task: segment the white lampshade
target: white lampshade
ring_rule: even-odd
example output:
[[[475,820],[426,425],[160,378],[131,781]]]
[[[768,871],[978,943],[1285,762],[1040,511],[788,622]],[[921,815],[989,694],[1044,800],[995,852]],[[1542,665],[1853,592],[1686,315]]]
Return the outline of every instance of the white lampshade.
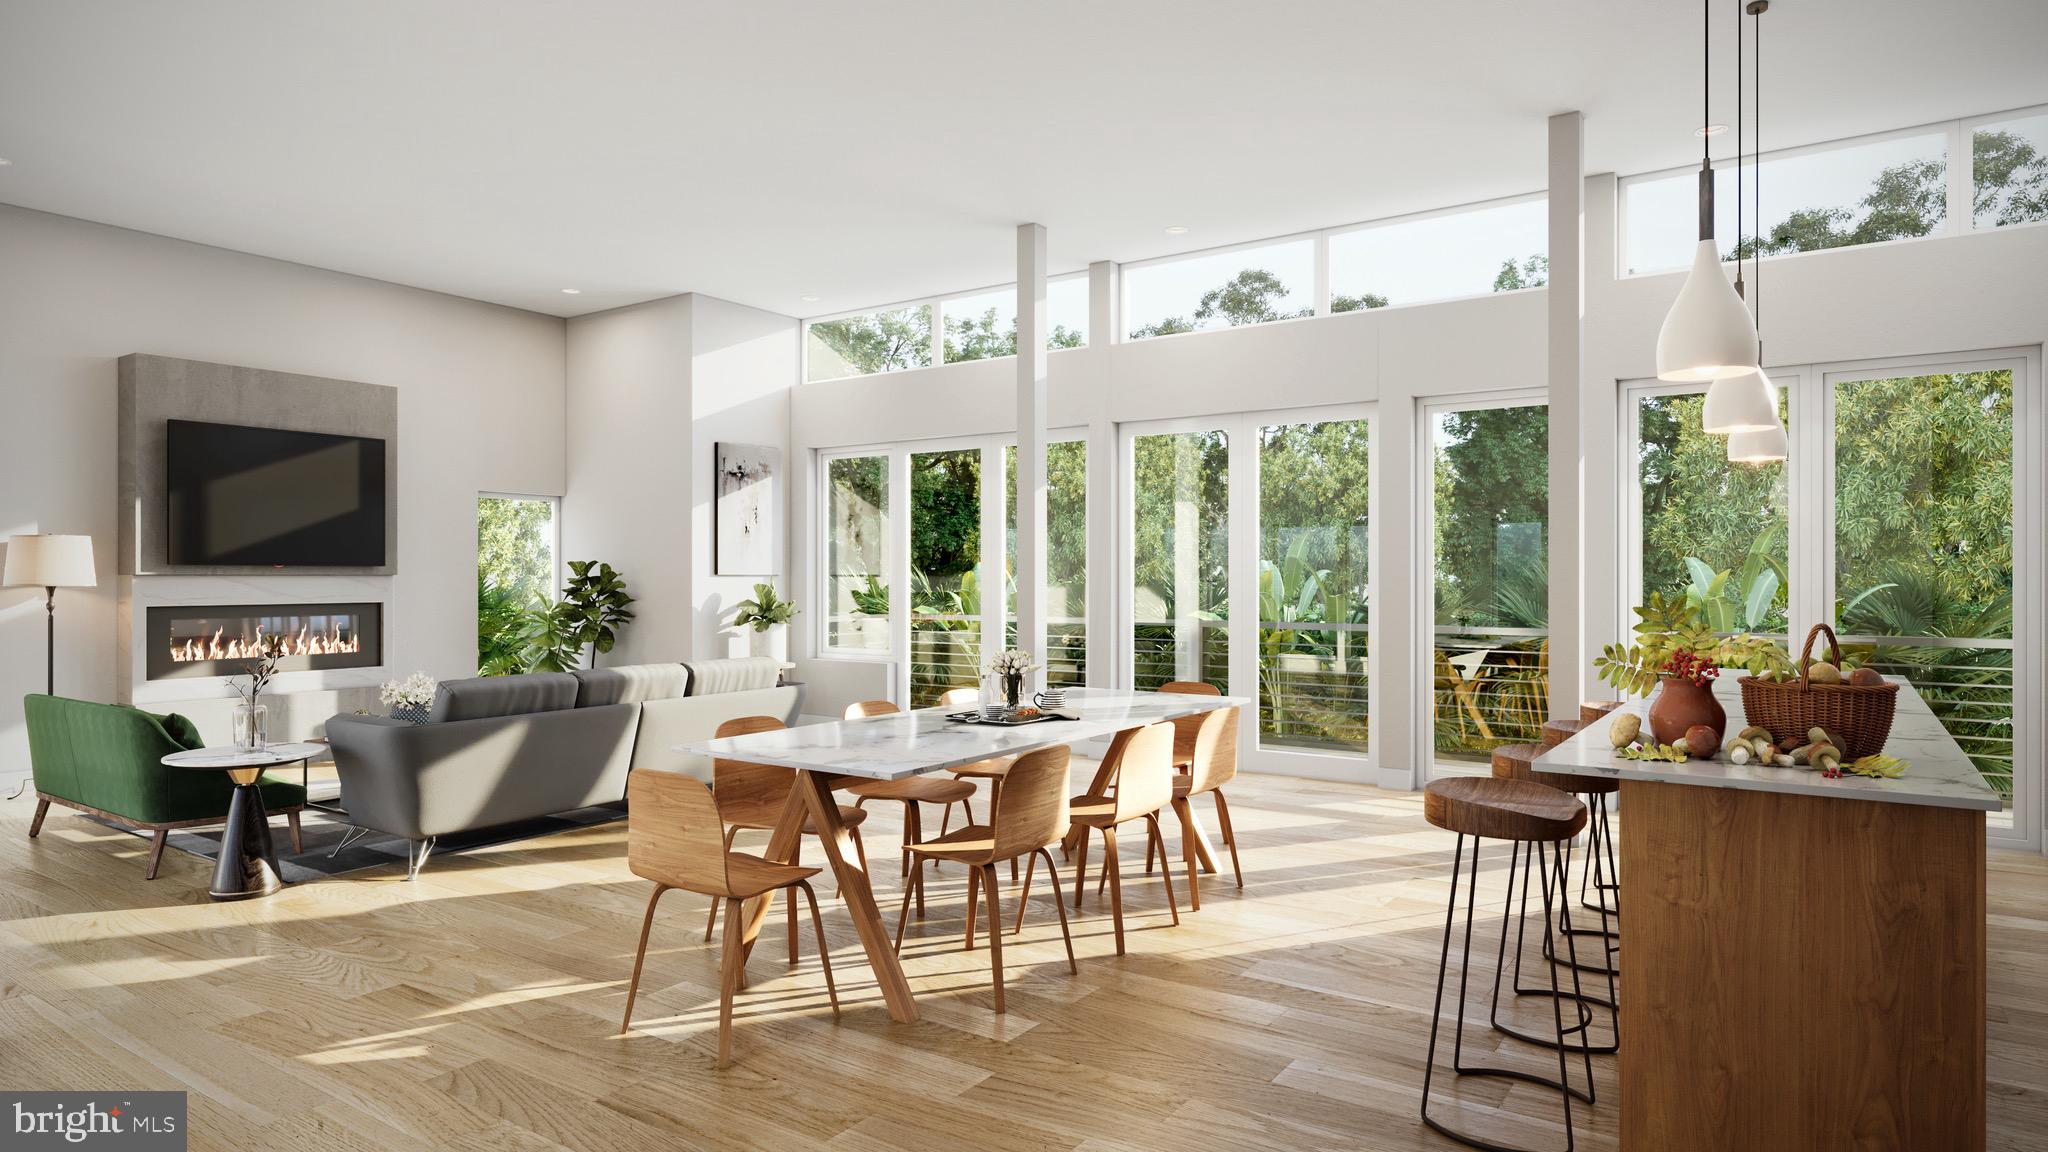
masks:
[[[1762,432],[1780,425],[1777,414],[1776,390],[1761,369],[1752,369],[1742,374],[1715,379],[1709,385],[1701,411],[1702,429],[1707,433],[1721,435],[1745,432]]]
[[[0,573],[0,583],[9,586],[75,587],[94,587],[96,583],[91,537],[86,535],[17,535],[9,538],[3,573]]]
[[[1785,461],[1789,455],[1789,439],[1783,424],[1775,421],[1767,429],[1742,431],[1729,434],[1727,451],[1728,458],[1732,463],[1757,464]]]
[[[1684,382],[1710,381],[1749,372],[1759,367],[1757,332],[1749,311],[1723,271],[1718,246],[1712,238],[1699,240],[1692,268],[1660,331],[1657,346],[1657,375],[1660,380]]]

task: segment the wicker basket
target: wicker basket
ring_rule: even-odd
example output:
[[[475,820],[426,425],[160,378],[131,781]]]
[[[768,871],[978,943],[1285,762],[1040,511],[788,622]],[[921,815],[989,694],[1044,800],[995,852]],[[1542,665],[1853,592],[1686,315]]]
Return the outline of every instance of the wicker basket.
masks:
[[[1882,751],[1894,719],[1898,686],[1890,683],[1872,686],[1811,683],[1810,658],[1816,638],[1825,632],[1833,662],[1839,667],[1841,658],[1839,640],[1827,624],[1816,624],[1809,632],[1797,663],[1801,674],[1798,681],[1776,682],[1745,676],[1738,681],[1748,724],[1769,730],[1777,741],[1796,736],[1803,742],[1810,729],[1818,727],[1842,741],[1844,759],[1856,759]]]

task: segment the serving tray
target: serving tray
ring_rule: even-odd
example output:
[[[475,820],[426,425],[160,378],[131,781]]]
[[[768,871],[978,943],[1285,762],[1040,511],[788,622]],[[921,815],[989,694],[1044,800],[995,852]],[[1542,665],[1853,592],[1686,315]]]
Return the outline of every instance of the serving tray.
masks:
[[[990,719],[985,717],[978,710],[947,714],[948,719],[963,723],[982,724],[993,726],[1014,727],[1049,721],[1073,720],[1075,717],[1052,712],[1041,712],[1035,715],[1018,718]]]

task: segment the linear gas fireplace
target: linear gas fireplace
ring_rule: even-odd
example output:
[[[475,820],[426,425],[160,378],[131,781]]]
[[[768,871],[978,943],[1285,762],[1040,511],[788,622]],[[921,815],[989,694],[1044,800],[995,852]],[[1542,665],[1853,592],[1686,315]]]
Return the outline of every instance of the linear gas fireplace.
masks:
[[[279,665],[279,672],[375,667],[382,663],[382,604],[369,602],[284,605],[149,606],[146,610],[146,672],[149,680],[228,676],[243,673],[243,662],[260,652],[267,638],[276,637],[286,653]]]

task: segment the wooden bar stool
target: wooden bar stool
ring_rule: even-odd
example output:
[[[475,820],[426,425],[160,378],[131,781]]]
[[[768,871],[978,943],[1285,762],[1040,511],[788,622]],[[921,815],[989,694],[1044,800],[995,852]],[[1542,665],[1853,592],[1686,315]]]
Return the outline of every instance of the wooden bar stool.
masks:
[[[714,797],[720,818],[728,826],[723,837],[728,850],[740,829],[774,830],[796,781],[794,769],[714,757]],[[780,719],[764,716],[737,717],[721,723],[714,733],[717,740],[787,727]],[[863,809],[841,805],[839,814],[854,844],[863,873],[869,871],[859,830],[867,815]],[[788,910],[791,939],[789,956],[792,964],[796,961],[795,929],[796,911],[792,902]],[[715,928],[718,906],[713,903],[704,938],[708,943]],[[812,819],[806,817],[803,834],[817,835]]]
[[[1066,746],[1054,746],[1018,756],[992,788],[989,825],[965,827],[908,847],[914,855],[954,861],[969,867],[965,948],[973,948],[978,894],[987,894],[988,932],[996,1013],[1005,1013],[1000,906],[994,864],[1026,855],[1033,866],[1041,854],[1047,861],[1071,973],[1077,974],[1066,915],[1049,847],[1060,842],[1070,826],[1067,798],[1070,751]],[[907,892],[898,925],[895,944],[900,953],[911,900]],[[1026,904],[1020,897],[1016,931],[1021,931]]]
[[[921,870],[914,868],[910,846],[922,840],[921,821],[921,803],[942,804],[944,814],[940,834],[944,835],[949,826],[952,806],[959,803],[966,813],[962,824],[973,825],[973,815],[969,803],[977,791],[972,783],[959,778],[942,779],[931,776],[914,776],[896,781],[869,780],[846,784],[842,789],[856,798],[855,807],[860,809],[869,800],[902,802],[903,808],[903,841],[901,874],[915,894],[918,916],[925,915],[924,889]],[[844,719],[855,720],[896,713],[900,710],[892,701],[870,700],[849,705],[844,712]]]
[[[1564,900],[1563,854],[1567,843],[1586,825],[1587,809],[1578,799],[1530,781],[1501,778],[1454,777],[1430,781],[1425,790],[1425,817],[1431,824],[1458,834],[1422,1090],[1421,1118],[1430,1129],[1469,1146],[1503,1152],[1521,1151],[1460,1132],[1430,1114],[1430,1091],[1467,836],[1474,840],[1472,865],[1465,898],[1466,918],[1454,1030],[1453,1071],[1457,1074],[1518,1080],[1559,1091],[1567,1152],[1574,1147],[1572,1100],[1593,1101],[1591,1055],[1583,1026],[1567,1028],[1562,1007],[1570,996],[1561,986],[1558,961],[1550,963],[1555,1038],[1545,1045],[1556,1050],[1559,1070],[1556,1079],[1516,1069],[1462,1063],[1463,1020],[1470,966],[1472,929],[1481,849],[1485,839],[1509,840],[1536,858],[1544,876],[1542,897],[1546,924],[1550,920],[1553,894]],[[1576,1031],[1584,1064],[1585,1089],[1574,1087],[1570,1080],[1567,1037]]]
[[[1614,1036],[1613,1043],[1592,1046],[1592,1051],[1605,1054],[1618,1051],[1618,997],[1614,981],[1619,972],[1614,943],[1620,934],[1610,927],[1606,910],[1593,906],[1600,914],[1599,929],[1572,926],[1568,909],[1561,906],[1559,916],[1545,919],[1541,947],[1544,959],[1568,964],[1573,970],[1607,978],[1607,997],[1575,996],[1585,1025],[1590,1027],[1590,1008],[1606,1008]],[[1538,771],[1532,763],[1546,749],[1536,745],[1504,745],[1491,751],[1493,777],[1530,782],[1578,797],[1588,806],[1589,862],[1586,872],[1599,880],[1602,864],[1594,812],[1619,785],[1616,780]],[[1511,856],[1507,901],[1508,914],[1516,917],[1513,991],[1517,996],[1548,995],[1548,990],[1523,985],[1521,966],[1530,882],[1535,860],[1517,844]],[[1601,940],[1604,964],[1578,959],[1575,940],[1583,936]],[[1492,1020],[1497,1030],[1540,1045],[1546,1041],[1520,1033],[1498,1020],[1499,975],[1497,971]],[[1569,881],[1574,845],[1567,843],[1557,869]],[[1560,935],[1573,945],[1569,961],[1556,957],[1556,940]],[[1515,902],[1517,865],[1520,871],[1521,901],[1518,911]],[[1503,955],[1505,959],[1506,936],[1503,932]]]
[[[753,855],[731,852],[712,793],[701,781],[678,773],[647,769],[633,772],[629,778],[628,863],[633,873],[656,883],[644,916],[620,1032],[628,1032],[656,906],[666,890],[681,889],[712,897],[714,918],[721,903],[727,910],[720,983],[719,1068],[730,1065],[732,1009],[735,990],[744,982],[744,902],[772,891],[800,888],[808,902],[820,955],[820,961],[835,1019],[840,1014],[820,912],[809,881],[820,869],[774,863]],[[791,961],[795,953],[795,919],[791,916]]]
[[[1620,706],[1620,701],[1585,701],[1580,704],[1579,715],[1580,721],[1585,724],[1593,723]]]

